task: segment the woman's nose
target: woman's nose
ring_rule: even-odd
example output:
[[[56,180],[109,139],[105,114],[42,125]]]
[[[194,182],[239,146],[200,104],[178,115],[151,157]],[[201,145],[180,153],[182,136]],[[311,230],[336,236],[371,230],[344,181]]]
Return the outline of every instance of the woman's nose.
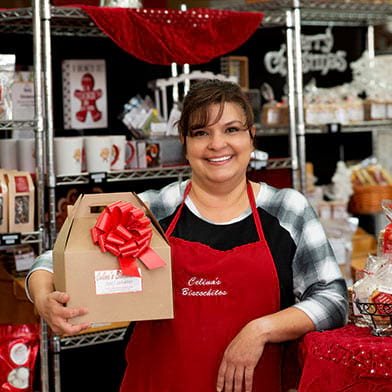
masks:
[[[209,137],[209,142],[208,147],[211,149],[219,149],[225,147],[227,143],[226,140],[224,133],[220,132],[211,132],[210,136]]]

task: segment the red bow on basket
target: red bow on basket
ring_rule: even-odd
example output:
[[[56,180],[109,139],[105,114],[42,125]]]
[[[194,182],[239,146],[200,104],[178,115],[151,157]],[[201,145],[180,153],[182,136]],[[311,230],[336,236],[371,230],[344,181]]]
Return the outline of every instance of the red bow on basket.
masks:
[[[95,244],[99,246],[102,252],[109,251],[118,258],[120,267],[124,275],[136,277],[140,277],[136,259],[140,259],[148,269],[155,269],[166,265],[159,255],[156,254],[150,246],[150,241],[152,237],[152,231],[149,218],[145,216],[144,211],[135,207],[129,202],[118,201],[107,206],[103,212],[99,216],[95,225],[91,230],[92,239]]]

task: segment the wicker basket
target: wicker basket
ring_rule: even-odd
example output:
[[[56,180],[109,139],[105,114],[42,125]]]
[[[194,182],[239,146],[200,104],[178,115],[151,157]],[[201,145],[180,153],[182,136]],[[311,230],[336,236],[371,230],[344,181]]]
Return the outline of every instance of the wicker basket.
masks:
[[[377,213],[382,211],[381,203],[383,199],[392,199],[392,185],[363,185],[361,186],[354,186],[353,188],[354,192],[350,200],[349,207],[350,212],[357,214],[368,214]]]

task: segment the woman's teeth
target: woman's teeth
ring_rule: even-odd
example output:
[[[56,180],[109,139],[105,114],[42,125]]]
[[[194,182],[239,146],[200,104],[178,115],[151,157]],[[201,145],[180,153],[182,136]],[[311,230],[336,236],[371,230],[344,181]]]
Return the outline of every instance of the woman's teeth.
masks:
[[[217,158],[215,158],[207,159],[212,162],[221,162],[229,159],[233,156],[225,156],[223,157]]]

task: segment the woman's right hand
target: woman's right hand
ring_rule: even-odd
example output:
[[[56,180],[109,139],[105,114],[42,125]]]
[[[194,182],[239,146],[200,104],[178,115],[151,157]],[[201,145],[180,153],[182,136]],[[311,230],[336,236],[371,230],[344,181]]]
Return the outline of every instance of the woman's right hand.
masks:
[[[71,319],[77,316],[85,315],[89,312],[86,307],[70,308],[65,306],[69,300],[69,295],[64,292],[54,291],[45,295],[35,297],[35,305],[40,316],[46,321],[48,325],[55,334],[60,336],[67,335],[74,335],[79,333],[82,331],[91,327],[91,323],[87,323],[73,324]]]
[[[55,291],[53,283],[53,274],[45,270],[35,270],[30,276],[28,280],[28,291],[40,316],[46,321],[48,325],[54,333],[60,336],[67,335],[75,335],[86,329],[91,327],[90,323],[71,324],[73,317],[84,315],[88,313],[87,308],[83,307],[72,308],[64,306],[69,302],[69,295],[64,292]]]

